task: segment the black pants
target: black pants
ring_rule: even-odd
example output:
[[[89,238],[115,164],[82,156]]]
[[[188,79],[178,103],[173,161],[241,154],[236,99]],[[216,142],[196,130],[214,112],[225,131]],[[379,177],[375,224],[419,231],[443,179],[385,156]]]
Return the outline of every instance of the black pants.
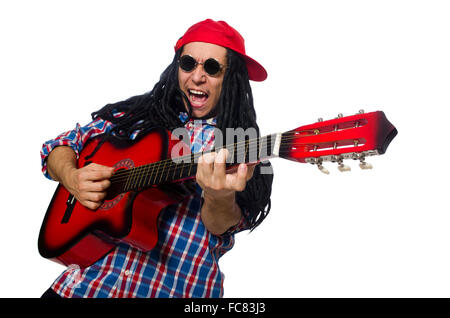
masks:
[[[49,289],[45,291],[43,295],[42,294],[41,298],[62,298],[61,296],[56,293],[56,292],[52,290],[54,289],[49,288]]]

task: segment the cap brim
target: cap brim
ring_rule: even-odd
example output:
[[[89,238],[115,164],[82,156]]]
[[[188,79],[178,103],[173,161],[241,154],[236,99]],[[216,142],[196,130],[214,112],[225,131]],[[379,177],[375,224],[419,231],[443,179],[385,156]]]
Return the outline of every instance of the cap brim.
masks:
[[[267,72],[264,67],[255,60],[246,55],[242,55],[246,63],[249,77],[250,80],[257,81],[264,81],[267,77]]]

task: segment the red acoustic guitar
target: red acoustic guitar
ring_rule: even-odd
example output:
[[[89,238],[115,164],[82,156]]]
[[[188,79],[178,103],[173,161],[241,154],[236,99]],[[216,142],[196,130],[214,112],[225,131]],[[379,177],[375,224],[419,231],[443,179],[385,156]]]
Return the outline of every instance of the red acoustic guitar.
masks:
[[[124,241],[145,251],[151,250],[158,240],[157,219],[161,210],[181,198],[184,182],[178,181],[196,177],[196,160],[202,154],[198,153],[172,159],[170,155],[179,141],[172,138],[169,132],[161,130],[153,130],[133,144],[122,145],[107,140],[100,143],[100,138],[94,138],[84,148],[79,157],[78,166],[82,167],[92,162],[116,168],[103,205],[95,211],[82,206],[61,184],[57,187],[47,211],[40,232],[38,243],[40,254],[44,257],[65,265],[76,264],[82,268],[89,266],[101,258],[117,245],[117,241]],[[364,161],[367,156],[384,154],[391,141],[398,132],[381,111],[367,113],[361,112],[345,118],[341,115],[334,119],[299,127],[293,130],[244,141],[225,146],[235,160],[240,148],[244,151],[245,162],[249,162],[250,154],[257,153],[253,161],[261,161],[276,157],[307,163],[316,164],[322,172],[329,173],[321,164],[326,161],[337,162],[342,172],[350,169],[342,163],[345,158],[359,160],[361,168],[366,169],[372,167]]]

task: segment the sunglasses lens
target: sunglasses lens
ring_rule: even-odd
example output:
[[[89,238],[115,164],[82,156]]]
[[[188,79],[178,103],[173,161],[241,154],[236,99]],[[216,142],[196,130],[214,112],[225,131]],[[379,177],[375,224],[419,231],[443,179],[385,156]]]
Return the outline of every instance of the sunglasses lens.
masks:
[[[205,71],[210,75],[214,75],[218,73],[220,71],[221,67],[219,63],[214,59],[210,58],[205,61],[204,66]]]
[[[185,55],[180,58],[180,65],[181,69],[187,72],[189,72],[193,70],[196,66],[196,60],[192,57],[188,55]]]
[[[186,72],[190,72],[192,71],[196,68],[197,64],[197,61],[192,57],[188,55],[185,55],[180,58],[179,62],[180,68]],[[212,76],[217,74],[221,69],[221,66],[218,61],[212,58],[208,58],[203,64],[204,69],[208,74]]]

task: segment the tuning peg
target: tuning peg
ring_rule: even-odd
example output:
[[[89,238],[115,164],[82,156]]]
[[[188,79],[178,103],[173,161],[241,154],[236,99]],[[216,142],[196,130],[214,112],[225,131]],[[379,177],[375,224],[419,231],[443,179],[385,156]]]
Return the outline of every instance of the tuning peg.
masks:
[[[320,158],[318,159],[316,159],[315,163],[320,171],[325,174],[329,174],[328,168],[327,170],[324,166],[323,168],[322,161],[324,161]]]
[[[328,175],[330,173],[329,170],[322,166],[324,165],[321,164],[317,164],[319,170],[323,173]]]
[[[343,116],[342,112],[341,114],[340,112],[337,116],[337,118],[342,118]]]
[[[349,171],[352,169],[348,166],[343,164],[343,157],[341,156],[332,156],[331,162],[337,162],[338,164],[338,170],[342,172]]]
[[[358,112],[359,114],[363,114],[364,112],[363,108],[362,110],[361,108]]]
[[[341,162],[340,164],[339,162],[338,169],[338,170],[342,172],[351,171],[351,170],[350,166],[345,165]]]
[[[360,159],[360,163],[359,165],[361,169],[366,170],[371,169],[373,168],[372,164],[365,162],[365,158],[364,157]]]
[[[371,169],[373,168],[372,164],[368,163],[364,161],[359,164],[360,168],[364,170]]]

